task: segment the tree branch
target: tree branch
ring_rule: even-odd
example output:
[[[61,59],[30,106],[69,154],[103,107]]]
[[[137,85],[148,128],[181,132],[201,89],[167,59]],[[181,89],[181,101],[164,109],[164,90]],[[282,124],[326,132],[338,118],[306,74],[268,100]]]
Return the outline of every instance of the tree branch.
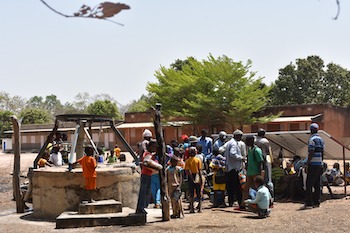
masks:
[[[336,0],[338,11],[337,9],[337,13],[336,16],[332,19],[337,20],[340,13],[340,1],[338,0]]]
[[[83,18],[98,19],[107,21],[121,26],[123,26],[125,25],[118,22],[108,19],[105,17],[97,17],[92,14],[88,15],[68,15],[58,11],[52,7],[47,3],[43,0],[40,0],[44,5],[57,14],[67,18]],[[97,6],[96,6],[92,9],[96,9]]]

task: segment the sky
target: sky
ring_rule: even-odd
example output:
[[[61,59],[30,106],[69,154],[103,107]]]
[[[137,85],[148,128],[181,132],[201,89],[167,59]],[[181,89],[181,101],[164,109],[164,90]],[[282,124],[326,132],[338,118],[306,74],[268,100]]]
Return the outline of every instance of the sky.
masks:
[[[2,12],[0,16],[0,92],[6,92],[13,96],[17,95],[27,99],[34,96],[45,96],[53,94],[63,103],[74,101],[74,97],[79,93],[87,92],[92,96],[100,94],[108,94],[121,104],[125,105],[147,93],[146,88],[148,82],[156,82],[155,73],[161,66],[167,67],[177,59],[185,59],[192,56],[199,60],[206,59],[210,53],[216,57],[226,55],[234,60],[246,63],[249,58],[252,62],[251,71],[255,71],[259,77],[264,77],[263,81],[269,84],[277,79],[279,70],[297,59],[313,55],[319,55],[326,64],[333,62],[350,70],[350,1],[341,0],[341,10],[338,20],[332,20],[337,12],[336,0],[217,0],[213,1],[203,0],[125,0],[120,2],[129,5],[132,9],[123,11],[110,19],[125,25],[121,26],[102,20],[74,18],[66,18],[54,13],[38,0],[2,0]],[[83,3],[92,7],[103,0],[45,0],[57,10],[67,14],[75,13]]]

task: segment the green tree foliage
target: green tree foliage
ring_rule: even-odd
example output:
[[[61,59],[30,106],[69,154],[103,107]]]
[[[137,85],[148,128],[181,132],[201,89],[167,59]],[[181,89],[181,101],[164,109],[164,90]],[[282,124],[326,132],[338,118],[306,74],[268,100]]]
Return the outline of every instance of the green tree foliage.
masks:
[[[52,117],[52,116],[47,110],[34,108],[30,108],[23,110],[20,114],[21,119],[22,117],[22,124],[44,124],[53,122]]]
[[[350,72],[338,65],[333,63],[327,64],[327,71],[323,78],[323,82],[321,97],[323,103],[329,103],[340,106],[345,106],[350,104]]]
[[[149,97],[145,96],[147,95],[142,95],[140,99],[136,101],[137,100],[132,101],[131,103],[128,107],[127,112],[144,112],[150,109],[149,101]]]
[[[56,115],[57,112],[61,112],[63,106],[59,99],[58,99],[56,95],[51,94],[51,95],[46,96],[45,99],[44,105],[46,110],[50,112],[52,115]]]
[[[250,72],[251,64],[250,60],[245,65],[241,62],[236,62],[226,56],[215,58],[210,54],[207,60],[199,61],[191,57],[187,59],[187,62],[181,63],[181,69],[172,67],[168,68],[162,66],[155,75],[159,83],[149,83],[147,89],[150,93],[152,106],[157,102],[163,103],[163,110],[164,115],[188,116],[195,124],[204,124],[210,126],[221,124],[225,124],[233,129],[241,126],[245,124],[249,124],[262,120],[252,117],[252,114],[259,111],[265,106],[270,88],[263,84],[261,77],[255,79],[255,72]]]
[[[34,96],[30,98],[27,102],[27,106],[30,108],[44,108],[44,106],[43,97],[39,96]]]
[[[116,119],[122,119],[122,117],[119,112],[117,107],[116,103],[113,102],[109,100],[97,100],[89,105],[87,108],[87,112],[90,114],[101,115],[112,117]]]
[[[4,131],[9,130],[12,128],[12,124],[11,119],[10,117],[14,114],[10,111],[6,110],[0,110],[0,138],[4,137]]]
[[[295,64],[290,64],[279,70],[279,76],[272,88],[271,93],[271,105],[307,104],[312,103],[329,103],[337,105],[345,105],[349,103],[349,84],[350,78],[349,71],[333,63],[328,64],[326,70],[323,60],[317,56],[310,56],[305,59],[297,59]]]

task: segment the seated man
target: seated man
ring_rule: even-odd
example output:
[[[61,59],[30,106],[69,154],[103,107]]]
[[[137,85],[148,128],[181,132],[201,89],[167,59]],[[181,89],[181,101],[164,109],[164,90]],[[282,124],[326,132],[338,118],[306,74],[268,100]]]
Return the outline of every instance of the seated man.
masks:
[[[253,212],[259,214],[257,215],[261,218],[265,218],[269,216],[271,211],[269,208],[271,200],[271,195],[268,189],[264,184],[264,178],[259,175],[254,178],[254,183],[257,189],[256,195],[254,199],[249,199],[245,201],[248,205],[248,209]]]
[[[282,189],[281,184],[282,186],[282,180],[285,175],[285,172],[283,168],[282,167],[281,161],[277,158],[275,158],[274,161],[272,171],[272,181],[274,185],[274,190],[275,198],[281,194],[282,193]]]

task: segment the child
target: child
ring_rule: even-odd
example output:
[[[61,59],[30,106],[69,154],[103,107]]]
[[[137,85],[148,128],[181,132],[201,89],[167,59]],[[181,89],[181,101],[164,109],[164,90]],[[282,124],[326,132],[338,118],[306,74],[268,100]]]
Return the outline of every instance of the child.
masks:
[[[165,172],[166,176],[168,191],[169,196],[170,196],[173,213],[173,215],[171,215],[171,218],[180,218],[182,213],[182,217],[184,217],[183,213],[181,195],[181,189],[183,178],[182,171],[183,169],[177,165],[179,160],[181,159],[174,155],[170,158],[170,161],[171,165],[167,168]]]
[[[147,166],[147,162],[154,159],[155,154],[156,150],[156,140],[152,139],[146,144],[146,150],[143,154],[141,158],[142,169],[141,172],[141,181],[140,188],[137,205],[136,213],[139,214],[146,214],[148,213],[144,210],[148,205],[149,195],[151,192],[151,177],[154,171],[153,169]]]
[[[85,147],[85,154],[87,154],[72,164],[73,166],[77,164],[77,163],[81,164],[83,171],[83,175],[85,179],[85,192],[87,192],[88,197],[87,199],[89,203],[94,202],[92,198],[92,191],[96,189],[96,179],[97,175],[96,171],[97,163],[93,155],[94,151],[93,147],[89,146]]]
[[[194,193],[196,193],[199,202],[198,207],[198,212],[201,213],[202,211],[202,200],[201,195],[202,177],[201,173],[202,165],[200,159],[196,158],[196,148],[194,147],[190,147],[188,151],[189,156],[190,156],[185,162],[185,170],[188,175],[189,179],[188,181],[189,189],[189,191],[190,213],[194,213]]]
[[[119,158],[121,153],[121,150],[117,144],[116,145],[114,149],[114,153],[117,158]],[[111,152],[112,154],[112,151]]]
[[[40,167],[45,167],[45,165],[47,165],[51,167],[52,165],[48,162],[49,160],[50,155],[46,150],[40,159],[39,158],[38,165]]]
[[[261,218],[265,218],[269,216],[271,211],[269,208],[271,200],[271,195],[268,189],[264,184],[264,178],[259,175],[254,178],[254,183],[257,190],[255,198],[246,200],[246,202],[248,205],[248,209],[253,212],[259,214],[257,215]]]
[[[226,158],[221,155],[218,148],[214,148],[213,150],[213,154],[214,156],[209,166],[213,169],[214,173],[213,178],[213,183],[214,197],[213,206],[214,208],[219,207],[226,207],[226,205],[224,201],[225,195],[226,185],[225,168]]]
[[[111,164],[115,163],[117,159],[117,157],[114,153],[115,151],[114,150],[110,150],[110,156],[108,158],[108,163]]]

